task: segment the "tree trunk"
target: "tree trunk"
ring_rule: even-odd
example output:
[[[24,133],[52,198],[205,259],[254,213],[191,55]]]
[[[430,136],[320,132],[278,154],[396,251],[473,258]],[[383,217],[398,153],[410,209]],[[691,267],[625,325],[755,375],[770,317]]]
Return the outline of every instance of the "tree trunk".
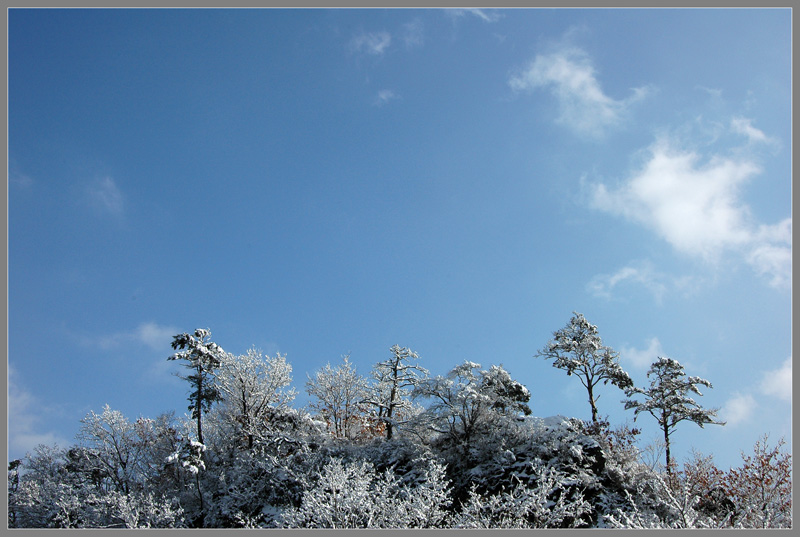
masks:
[[[393,435],[393,427],[391,421],[392,416],[395,403],[394,399],[396,395],[396,379],[393,385],[390,394],[390,399],[386,415],[386,425],[387,437],[386,435],[387,440],[391,440]]]
[[[595,400],[593,396],[593,386],[590,382],[587,387],[591,409],[592,416],[592,420],[595,424],[598,422],[597,411]]]
[[[200,484],[199,475],[199,471],[195,476],[196,487],[200,504],[200,508],[199,527],[204,527],[204,522],[206,514],[204,505],[203,496]]]
[[[197,398],[196,402],[197,422],[197,426],[198,442],[204,444],[203,440],[202,431],[201,417],[202,411],[202,374],[198,367],[198,379]]]
[[[671,461],[670,450],[669,433],[669,429],[666,425],[664,428],[665,451],[667,472],[668,476],[672,477]]]
[[[254,440],[253,427],[250,416],[251,409],[248,408],[246,396],[244,392],[244,388],[242,388],[242,416],[243,414],[242,425],[247,438],[247,442],[248,450],[252,450],[254,446]]]

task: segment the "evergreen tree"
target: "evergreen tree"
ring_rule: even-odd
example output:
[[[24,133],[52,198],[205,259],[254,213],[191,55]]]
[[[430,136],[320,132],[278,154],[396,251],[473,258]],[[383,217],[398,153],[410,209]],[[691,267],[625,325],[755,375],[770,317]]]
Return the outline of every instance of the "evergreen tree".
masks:
[[[186,333],[176,335],[171,343],[172,349],[181,351],[168,357],[168,360],[186,360],[185,366],[194,373],[182,378],[188,380],[193,390],[188,398],[190,403],[188,409],[192,411],[192,418],[196,420],[198,441],[203,444],[202,425],[202,416],[203,410],[208,410],[214,402],[221,400],[221,394],[214,381],[214,372],[220,365],[225,355],[225,351],[215,343],[210,341],[211,333],[209,329],[196,329],[193,335]]]
[[[706,424],[724,425],[724,422],[713,421],[719,409],[704,409],[687,394],[691,392],[701,396],[698,385],[713,388],[708,380],[697,377],[685,375],[683,366],[676,360],[660,357],[651,366],[647,374],[648,378],[652,377],[649,389],[630,387],[625,392],[628,397],[638,394],[645,395],[645,401],[629,399],[624,401],[625,409],[634,409],[635,420],[639,413],[647,411],[656,419],[664,434],[667,473],[671,475],[670,435],[681,421],[691,421],[702,427]]]
[[[603,345],[596,326],[589,323],[581,313],[573,312],[573,316],[565,327],[555,332],[554,337],[536,356],[554,360],[553,366],[567,371],[568,376],[575,374],[587,390],[593,423],[598,423],[598,414],[596,402],[599,397],[594,390],[599,383],[615,385],[623,391],[633,386],[632,378],[619,366],[618,353],[609,347]]]

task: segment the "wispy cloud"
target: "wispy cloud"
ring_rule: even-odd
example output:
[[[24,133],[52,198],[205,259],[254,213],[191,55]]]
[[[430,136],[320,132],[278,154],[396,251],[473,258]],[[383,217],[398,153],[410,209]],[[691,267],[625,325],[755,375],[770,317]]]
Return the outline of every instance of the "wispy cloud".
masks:
[[[164,351],[168,350],[172,337],[180,332],[177,328],[170,326],[163,326],[153,322],[144,322],[133,330],[98,336],[83,336],[79,339],[85,345],[98,348],[102,350],[111,350],[134,343],[146,346],[155,351]]]
[[[791,403],[792,395],[792,359],[790,355],[778,369],[766,371],[763,376],[760,386],[760,390],[764,394],[778,398]]]
[[[30,188],[34,184],[34,180],[28,175],[20,171],[14,160],[9,157],[8,168],[8,177],[9,185],[24,189]]]
[[[737,393],[727,401],[720,411],[719,414],[722,419],[727,422],[727,426],[732,427],[745,422],[752,416],[757,406],[757,402],[751,394],[739,394]]]
[[[388,32],[364,33],[354,36],[350,42],[350,46],[351,50],[377,56],[383,55],[391,43],[391,36]]]
[[[660,356],[664,356],[664,350],[658,338],[654,337],[648,341],[646,349],[639,349],[625,346],[620,349],[620,353],[621,359],[635,368],[641,370],[647,370]]]
[[[488,11],[484,9],[472,8],[466,9],[449,9],[445,11],[445,14],[454,19],[461,18],[468,16],[474,16],[488,23],[493,23],[498,21],[503,18],[503,15],[494,11]]]
[[[97,210],[117,216],[121,215],[124,210],[124,200],[122,192],[111,177],[106,177],[97,180],[87,186],[86,191],[89,201]]]
[[[181,332],[178,328],[153,322],[144,322],[132,329],[99,336],[80,335],[75,337],[79,343],[87,347],[97,349],[106,352],[120,353],[127,352],[138,360],[140,364],[137,368],[142,381],[151,384],[155,382],[164,383],[175,383],[175,377],[176,365],[174,361],[168,361],[167,357],[174,352],[170,346],[173,336]]]
[[[23,456],[39,444],[53,445],[57,444],[61,447],[67,446],[69,442],[53,431],[43,431],[40,424],[44,415],[51,413],[52,409],[45,408],[30,391],[25,388],[18,380],[18,374],[9,362],[8,367],[7,399],[8,403],[8,447],[10,456]]]
[[[722,89],[710,88],[703,86],[696,86],[696,89],[700,90],[706,93],[713,98],[717,99],[722,96]]]
[[[384,89],[379,91],[375,99],[374,104],[377,106],[383,106],[391,101],[396,100],[401,97],[393,91],[388,89]]]
[[[743,135],[752,143],[766,143],[773,144],[777,141],[769,137],[762,131],[754,127],[751,119],[740,117],[736,117],[731,120],[731,129],[734,133]]]
[[[597,78],[595,69],[589,57],[583,50],[573,47],[566,47],[551,53],[537,55],[530,64],[509,79],[509,84],[513,91],[531,91],[539,89],[549,89],[558,102],[560,111],[559,122],[579,133],[595,137],[601,137],[608,128],[619,125],[625,118],[631,105],[645,97],[650,90],[646,87],[634,88],[630,97],[620,100],[615,100],[604,93]]]
[[[148,322],[139,325],[134,332],[135,339],[154,350],[162,350],[168,347],[172,340],[173,336],[180,332],[173,326],[162,326],[152,322]]]
[[[792,394],[792,367],[790,355],[777,369],[769,370],[763,373],[758,389],[761,394],[776,398],[791,404]],[[721,418],[727,421],[728,426],[734,426],[748,421],[759,407],[758,402],[752,394],[748,393],[741,394],[737,392],[727,401],[720,411]]]
[[[792,222],[790,217],[777,224],[768,226],[762,225],[754,235],[753,244],[746,257],[747,262],[751,265],[758,274],[768,279],[771,286],[777,288],[786,289],[791,287],[791,270],[792,262],[791,239],[791,230]]]
[[[401,38],[407,49],[424,46],[424,27],[422,22],[420,19],[416,19],[411,22],[404,24]]]
[[[610,188],[601,183],[593,186],[592,204],[597,209],[620,216],[649,228],[679,252],[715,263],[725,252],[735,252],[754,267],[757,272],[769,278],[772,285],[785,287],[790,281],[791,259],[791,218],[774,225],[755,225],[749,208],[740,198],[740,187],[761,171],[754,161],[743,158],[737,159],[715,155],[705,159],[697,152],[681,149],[667,139],[661,138],[648,149],[646,163],[618,187]]]
[[[652,264],[648,262],[641,262],[626,266],[611,274],[602,274],[594,276],[586,287],[588,292],[598,297],[611,298],[613,290],[619,285],[634,283],[642,286],[652,293],[657,302],[661,302],[668,288],[667,283],[667,276],[654,270]]]

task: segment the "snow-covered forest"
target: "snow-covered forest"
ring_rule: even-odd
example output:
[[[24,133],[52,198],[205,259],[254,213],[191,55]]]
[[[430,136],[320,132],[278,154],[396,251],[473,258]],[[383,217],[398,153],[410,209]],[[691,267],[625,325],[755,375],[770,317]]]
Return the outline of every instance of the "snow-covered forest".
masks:
[[[650,368],[647,387],[638,387],[620,366],[617,352],[603,344],[595,328],[578,312],[536,355],[580,381],[587,390],[589,419],[532,416],[529,390],[500,365],[463,361],[443,376],[431,376],[415,351],[395,344],[366,376],[359,374],[347,357],[308,375],[304,387],[312,403],[301,409],[294,407],[293,369],[285,355],[266,356],[254,348],[239,356],[225,352],[206,329],[175,335],[171,357],[185,366],[189,414],[131,418],[107,406],[84,417],[75,444],[67,447],[40,445],[23,459],[8,463],[9,527],[380,528],[791,528],[791,458],[782,441],[765,436],[742,459],[740,466],[724,471],[715,467],[712,457],[697,453],[680,468],[670,452],[670,437],[687,427],[724,424],[693,398],[712,383],[686,374],[678,361],[660,357]],[[596,408],[594,389],[601,382],[619,388],[621,403],[639,419],[655,419],[664,434],[664,443],[639,448],[636,428],[606,422]]]

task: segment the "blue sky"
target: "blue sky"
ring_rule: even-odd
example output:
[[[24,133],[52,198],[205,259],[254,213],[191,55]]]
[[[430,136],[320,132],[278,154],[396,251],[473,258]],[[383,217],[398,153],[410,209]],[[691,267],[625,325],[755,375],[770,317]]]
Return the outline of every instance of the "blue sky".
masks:
[[[442,374],[466,359],[488,366],[500,363],[531,391],[533,414],[591,417],[583,386],[535,355],[577,310],[595,325],[639,386],[656,355],[672,357],[715,385],[699,400],[706,407],[720,407],[726,427],[682,425],[675,432],[673,453],[681,460],[695,448],[727,468],[764,433],[789,439],[791,420],[791,15],[789,10],[531,10],[11,10],[9,14],[8,346],[9,458],[19,457],[39,442],[71,444],[82,416],[107,404],[132,418],[186,410],[187,385],[173,375],[181,366],[166,360],[172,335],[204,326],[227,352],[243,353],[252,346],[287,355],[303,405],[305,376],[347,354],[364,375],[397,344],[414,349],[432,374]],[[598,409],[616,424],[634,420],[621,406],[622,391],[609,387],[601,392]],[[642,446],[657,437],[654,419],[641,415]]]

